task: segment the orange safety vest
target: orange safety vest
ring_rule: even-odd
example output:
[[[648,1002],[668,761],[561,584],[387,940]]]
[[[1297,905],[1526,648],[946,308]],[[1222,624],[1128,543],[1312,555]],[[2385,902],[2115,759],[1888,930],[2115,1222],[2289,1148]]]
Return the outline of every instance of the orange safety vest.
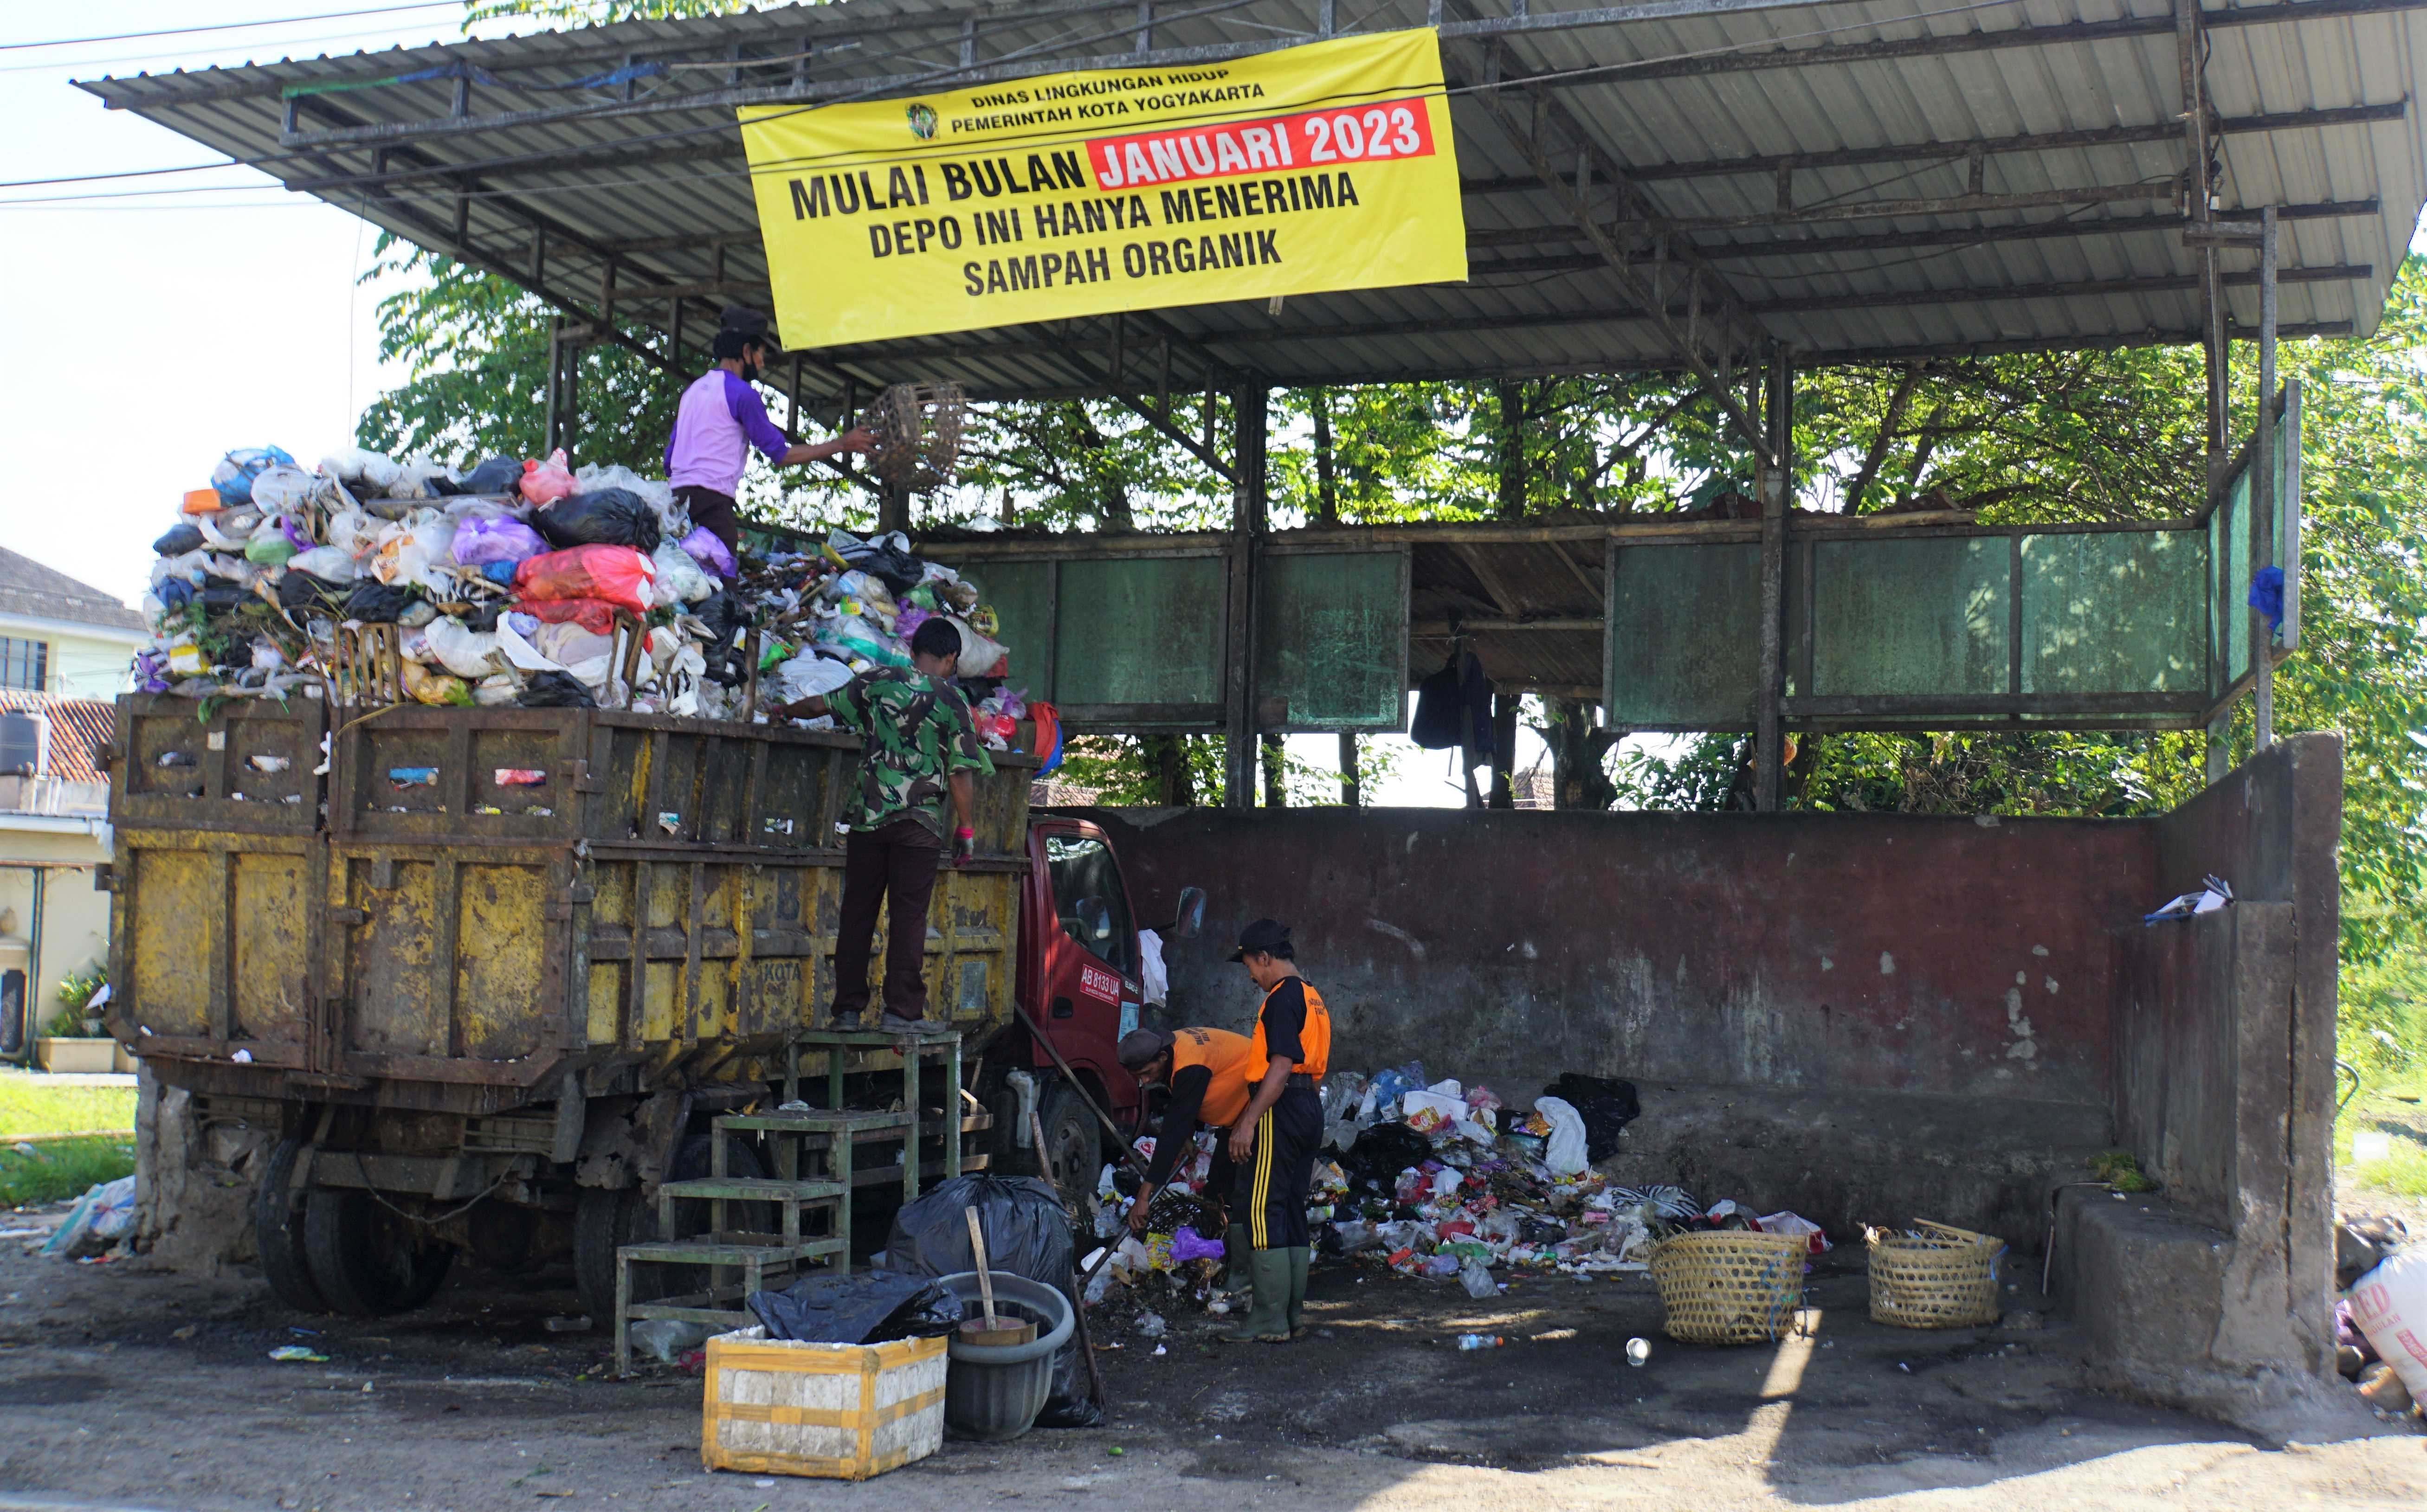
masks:
[[[1212,1028],[1185,1028],[1175,1031],[1172,1050],[1174,1078],[1182,1069],[1193,1066],[1205,1066],[1211,1079],[1199,1107],[1199,1122],[1210,1128],[1230,1128],[1246,1108],[1253,1088],[1245,1069],[1252,1049],[1248,1036]]]
[[[1303,988],[1307,1015],[1300,1034],[1301,1056],[1293,1069],[1320,1081],[1327,1074],[1330,1032],[1328,1010],[1314,986],[1300,977],[1278,983],[1273,990],[1277,992],[1295,979]],[[1246,1071],[1248,1081],[1260,1083],[1271,1062],[1266,1050],[1262,1004],[1260,1007]]]

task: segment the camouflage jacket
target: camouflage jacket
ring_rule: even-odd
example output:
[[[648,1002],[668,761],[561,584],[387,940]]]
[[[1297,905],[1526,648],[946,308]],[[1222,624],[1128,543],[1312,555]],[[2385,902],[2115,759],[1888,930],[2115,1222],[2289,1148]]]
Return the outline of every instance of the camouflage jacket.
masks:
[[[915,672],[879,666],[826,696],[828,709],[840,723],[867,735],[858,790],[844,818],[854,831],[871,831],[904,818],[914,819],[941,839],[947,837],[944,804],[951,773],[964,772],[985,775],[995,770],[975,733],[969,707],[957,689]]]

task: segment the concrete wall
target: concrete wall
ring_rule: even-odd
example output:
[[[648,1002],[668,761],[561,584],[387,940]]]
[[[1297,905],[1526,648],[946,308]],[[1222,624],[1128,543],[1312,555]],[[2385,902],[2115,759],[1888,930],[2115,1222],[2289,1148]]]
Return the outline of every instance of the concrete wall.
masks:
[[[2301,736],[2280,742],[2155,826],[2165,892],[2189,891],[2211,872],[2234,886],[2235,906],[2191,921],[2117,930],[2116,1130],[2160,1191],[2117,1202],[2102,1192],[2066,1192],[2059,1223],[2059,1271],[2112,1383],[2156,1398],[2256,1423],[2334,1405],[2318,1388],[2332,1375],[2331,1127],[2338,888],[2335,854],[2340,821],[2340,741],[2333,736]]]
[[[1105,811],[1144,919],[1166,916],[1181,885],[1210,892],[1206,937],[1170,948],[1171,1021],[1244,1026],[1256,1000],[1240,969],[1223,961],[1241,923],[1267,914],[1294,926],[1302,967],[1332,1007],[1335,1066],[1367,1071],[1421,1058],[1429,1074],[1483,1082],[1524,1102],[1564,1070],[1636,1081],[1647,1107],[1617,1168],[1624,1176],[1800,1211],[1836,1229],[1926,1216],[1995,1230],[2034,1248],[2044,1227],[2046,1187],[2109,1139],[2117,963],[2109,932],[2147,908],[2159,885],[2154,824],[2143,821],[1977,820],[1874,815],[1709,816],[1331,809]]]

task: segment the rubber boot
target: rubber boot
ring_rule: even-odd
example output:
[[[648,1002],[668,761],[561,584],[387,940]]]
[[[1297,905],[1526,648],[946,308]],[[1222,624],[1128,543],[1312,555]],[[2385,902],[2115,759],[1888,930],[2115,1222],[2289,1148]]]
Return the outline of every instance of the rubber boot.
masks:
[[[1254,1303],[1246,1318],[1235,1328],[1222,1335],[1224,1341],[1235,1343],[1287,1341],[1290,1336],[1286,1323],[1290,1282],[1289,1251],[1275,1249],[1247,1251]]]
[[[1311,1261],[1311,1248],[1301,1246],[1284,1251],[1288,1258],[1288,1291],[1285,1308],[1285,1321],[1289,1337],[1294,1340],[1303,1338],[1307,1330],[1301,1320]]]
[[[1234,1296],[1247,1292],[1250,1288],[1249,1238],[1247,1227],[1244,1224],[1231,1224],[1226,1231],[1226,1269],[1217,1283],[1217,1290]]]

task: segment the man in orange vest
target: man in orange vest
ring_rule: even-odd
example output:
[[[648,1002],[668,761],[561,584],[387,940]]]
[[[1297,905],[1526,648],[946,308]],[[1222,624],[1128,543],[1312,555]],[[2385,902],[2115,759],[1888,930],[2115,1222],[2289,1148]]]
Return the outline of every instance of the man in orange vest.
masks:
[[[1253,1090],[1231,1130],[1226,1147],[1236,1167],[1236,1193],[1230,1211],[1246,1225],[1253,1305],[1242,1325],[1223,1337],[1230,1342],[1280,1342],[1303,1337],[1302,1309],[1311,1251],[1307,1208],[1314,1160],[1324,1138],[1320,1086],[1328,1066],[1331,1025],[1321,995],[1298,974],[1288,927],[1267,918],[1247,924],[1230,960],[1244,965],[1262,996],[1243,1072]]]
[[[1245,1111],[1253,1093],[1245,1071],[1253,1045],[1246,1035],[1213,1028],[1185,1028],[1173,1032],[1141,1029],[1124,1036],[1117,1047],[1118,1058],[1144,1087],[1165,1086],[1170,1094],[1157,1131],[1154,1153],[1127,1219],[1132,1232],[1145,1232],[1149,1203],[1193,1144],[1195,1130],[1207,1127],[1225,1136]],[[1211,1192],[1227,1194],[1233,1177],[1226,1142],[1217,1145],[1207,1185]],[[1247,1226],[1233,1218],[1228,1235],[1232,1269],[1245,1275]]]

